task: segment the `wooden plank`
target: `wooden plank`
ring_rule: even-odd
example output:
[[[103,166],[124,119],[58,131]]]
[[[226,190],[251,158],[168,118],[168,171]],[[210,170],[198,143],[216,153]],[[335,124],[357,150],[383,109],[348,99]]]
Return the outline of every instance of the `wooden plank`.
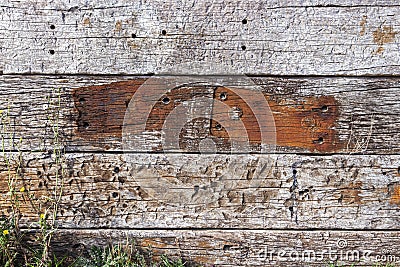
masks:
[[[59,212],[59,228],[192,228],[310,229],[398,229],[400,224],[400,159],[399,155],[361,156],[352,155],[314,156],[288,155],[242,155],[148,154],[67,154],[63,160],[64,172],[62,196]],[[20,197],[24,223],[36,222],[39,214],[52,202],[42,200],[54,197],[56,181],[55,174],[61,172],[61,165],[55,163],[55,158],[47,153],[23,153],[19,160],[18,153],[5,154],[11,158],[10,177],[19,177],[15,187]],[[7,213],[7,167],[2,159],[0,186],[2,212]],[[21,200],[33,193],[35,206],[43,205],[39,210],[32,209],[32,204]],[[25,192],[18,192],[21,187],[25,187]]]
[[[252,81],[260,88],[275,119],[277,152],[326,153],[338,153],[397,154],[400,150],[400,136],[398,115],[400,111],[400,104],[397,100],[400,94],[398,78],[279,78],[251,77]],[[54,137],[53,126],[58,125],[59,140],[67,151],[122,151],[121,135],[124,118],[128,104],[139,85],[150,77],[137,77],[57,76],[24,76],[23,80],[18,76],[2,76],[0,86],[2,92],[0,104],[4,119],[3,123],[8,129],[2,130],[6,148],[37,151],[51,149]],[[245,127],[248,133],[257,139],[257,125],[250,121],[249,125]],[[150,136],[143,136],[142,141],[151,143],[160,138],[150,132]],[[192,140],[201,139],[189,131],[188,135]],[[255,111],[250,111],[242,116],[250,119]],[[159,113],[152,122],[161,123]],[[221,135],[217,137],[223,141],[226,136]],[[162,105],[160,110],[168,109]],[[240,99],[233,101],[238,104]]]
[[[39,1],[31,2],[4,0],[0,8],[0,53],[2,60],[0,68],[4,73],[138,74],[155,73],[180,64],[196,61],[215,63],[225,62],[236,73],[287,75],[398,75],[399,69],[399,6],[396,2],[387,0],[373,1],[338,1],[330,0],[308,1],[229,1],[225,0],[211,1],[190,0],[185,3],[159,0],[147,1],[76,1],[72,3],[61,1]]]
[[[378,231],[363,232],[359,231],[297,231],[237,230],[233,231],[225,230],[123,230],[116,231],[111,230],[60,230],[54,239],[55,248],[63,253],[68,251],[72,254],[78,254],[88,249],[95,244],[100,245],[106,245],[112,242],[126,244],[127,240],[135,240],[138,247],[145,248],[152,247],[155,257],[163,254],[183,258],[191,266],[328,266],[329,262],[344,264],[339,266],[376,266],[390,264],[397,265],[400,259],[400,234],[397,230],[392,232]]]

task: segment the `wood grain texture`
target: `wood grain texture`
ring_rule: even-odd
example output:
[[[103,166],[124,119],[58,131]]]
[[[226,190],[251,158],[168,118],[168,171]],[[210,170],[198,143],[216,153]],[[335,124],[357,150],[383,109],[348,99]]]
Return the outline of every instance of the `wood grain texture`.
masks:
[[[274,116],[277,132],[277,152],[328,153],[337,152],[341,153],[396,154],[400,151],[400,138],[398,114],[400,113],[400,104],[397,100],[400,93],[399,78],[273,78],[251,77],[254,83],[258,85],[267,99]],[[44,150],[51,149],[54,135],[52,127],[56,119],[59,126],[60,140],[68,151],[122,151],[121,136],[123,120],[127,106],[136,88],[133,84],[139,84],[149,77],[136,77],[58,76],[26,76],[22,79],[18,76],[6,76],[1,77],[0,89],[2,93],[0,103],[0,109],[8,113],[9,122],[2,124],[9,124],[8,134],[1,134],[5,137],[6,147],[16,151],[18,147],[23,150]],[[338,113],[331,122],[325,115],[336,109]],[[323,145],[314,142],[320,137],[319,133],[326,133]],[[325,105],[329,112],[321,111]],[[142,138],[149,142],[150,138]]]
[[[179,1],[145,0],[141,1],[113,0],[30,1],[4,0],[0,4],[0,130],[3,152],[0,156],[0,215],[10,214],[6,180],[11,176],[17,178],[14,185],[23,211],[22,223],[25,229],[34,227],[39,215],[49,207],[60,185],[55,174],[62,174],[63,187],[54,242],[54,250],[84,253],[90,246],[134,240],[141,248],[152,247],[157,255],[166,254],[184,258],[190,265],[219,266],[322,266],[331,261],[375,267],[377,261],[399,264],[400,260],[400,119],[400,95],[399,2],[386,0],[307,0],[261,1],[197,0]],[[143,151],[127,152],[122,141],[123,120],[132,97],[142,83],[162,71],[198,75],[193,62],[201,62],[201,66],[212,74],[250,74],[250,78],[259,88],[273,115],[276,128],[276,150],[258,154],[261,141],[260,126],[255,124],[253,109],[225,87],[186,86],[175,92],[167,92],[168,101],[158,100],[146,125],[147,135],[137,137],[147,148]],[[173,149],[163,153],[159,148],[165,119],[185,100],[198,96],[214,99],[227,91],[228,97],[224,101],[245,126],[254,153],[229,154],[229,132],[223,127],[219,129],[213,112],[210,120],[190,120],[180,133],[180,147],[185,153]],[[203,137],[211,133],[221,154],[201,154],[200,145]],[[64,151],[61,165],[56,162],[54,147]],[[191,107],[207,110],[207,106],[195,102]],[[356,258],[368,253],[368,260]],[[143,98],[144,105],[151,102]]]
[[[63,194],[59,210],[59,226],[63,228],[189,228],[314,229],[399,229],[400,203],[400,157],[395,155],[375,156],[337,155],[333,156],[269,155],[222,155],[168,154],[162,155],[134,154],[130,155],[116,154],[104,154],[74,153],[65,155],[64,163]],[[19,161],[17,190],[24,186],[26,192],[20,193],[21,197],[33,193],[38,205],[43,199],[54,196],[55,172],[61,173],[61,168],[48,153],[24,153],[21,160],[17,160],[18,153],[7,154],[12,159],[11,174],[15,175]],[[32,209],[29,201],[21,204],[25,223],[37,221],[38,213],[44,211],[46,202],[40,211]],[[7,213],[7,171],[2,171],[0,180],[2,213]],[[2,162],[2,170],[7,169]]]
[[[231,231],[225,230],[123,230],[116,231],[110,230],[60,230],[57,235],[54,242],[56,248],[64,250],[72,244],[74,249],[69,249],[72,255],[89,248],[94,244],[104,244],[119,242],[125,244],[127,240],[134,240],[139,247],[144,248],[152,247],[156,257],[162,254],[183,258],[191,266],[325,266],[330,262],[349,265],[354,264],[358,266],[376,266],[376,264],[398,264],[400,258],[399,249],[399,231],[387,232],[372,231],[368,232],[354,231],[290,231],[242,230]]]
[[[0,8],[0,34],[1,56],[0,69],[6,73],[136,74],[156,73],[170,67],[175,68],[177,64],[198,61],[228,65],[237,73],[285,75],[398,75],[399,71],[399,5],[392,1],[335,1],[331,0],[309,1],[270,1],[266,2],[252,1],[163,1],[159,0],[134,2],[125,0],[113,1],[52,1],[18,1],[4,0]]]

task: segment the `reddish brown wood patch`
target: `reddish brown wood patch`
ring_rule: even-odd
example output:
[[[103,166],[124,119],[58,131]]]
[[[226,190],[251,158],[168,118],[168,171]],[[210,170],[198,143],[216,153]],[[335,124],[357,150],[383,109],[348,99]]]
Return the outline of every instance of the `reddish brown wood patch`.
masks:
[[[338,144],[336,131],[334,128],[339,116],[338,104],[333,96],[322,96],[320,97],[309,97],[302,99],[289,99],[273,100],[267,97],[269,104],[274,116],[277,133],[277,145],[284,147],[296,147],[305,148],[310,151],[333,152],[343,148],[342,144]]]
[[[96,85],[75,89],[74,89],[72,94],[76,110],[78,115],[76,120],[77,126],[77,136],[88,140],[104,139],[110,137],[121,137],[123,121],[124,119],[125,111],[132,97],[136,91],[143,83],[146,79],[134,79],[134,80],[118,82],[102,85]]]
[[[270,95],[264,94],[274,117],[276,129],[276,139],[278,147],[286,147],[303,148],[309,151],[332,152],[339,150],[344,146],[337,141],[337,134],[335,126],[339,116],[339,105],[333,96],[305,97],[298,99],[288,96],[277,100]],[[119,82],[102,85],[97,85],[75,89],[72,93],[77,114],[76,120],[77,126],[76,137],[94,142],[98,140],[107,140],[107,138],[120,138],[122,133],[122,127],[126,109],[135,92],[146,79],[142,78]],[[174,90],[158,101],[153,107],[146,125],[147,130],[160,131],[165,120],[170,112],[176,108],[181,102],[200,95],[209,96],[209,91],[198,88],[190,87]],[[236,109],[247,132],[248,138],[253,150],[257,151],[261,141],[260,130],[252,109],[237,95],[226,87],[215,87],[213,98],[219,101],[222,93],[229,95],[224,101],[230,108]],[[202,127],[207,129],[206,133],[219,140],[223,151],[229,149],[229,138],[223,129],[218,129],[218,122],[211,120],[207,122],[201,122]],[[199,122],[185,125],[193,129],[182,129],[181,133],[184,138],[194,140],[192,131],[195,127],[199,128]],[[183,150],[196,151],[196,146],[182,141],[180,145]],[[171,101],[178,96],[180,101]]]
[[[400,207],[400,185],[395,185],[393,189],[393,193],[391,195],[391,199],[390,203],[393,204],[399,205]]]

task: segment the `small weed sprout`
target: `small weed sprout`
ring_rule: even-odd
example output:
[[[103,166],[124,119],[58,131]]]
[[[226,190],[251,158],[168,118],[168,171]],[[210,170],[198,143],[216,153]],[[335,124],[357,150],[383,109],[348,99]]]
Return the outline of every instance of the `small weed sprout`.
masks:
[[[51,154],[53,166],[56,168],[54,176],[55,184],[50,196],[43,196],[38,198],[24,185],[23,154],[21,149],[23,141],[22,137],[15,143],[15,134],[12,130],[11,123],[11,104],[7,100],[7,110],[0,110],[2,155],[7,173],[7,181],[8,191],[7,195],[8,209],[7,214],[2,214],[0,221],[2,233],[0,236],[0,264],[12,267],[21,265],[28,266],[43,267],[52,266],[60,263],[51,252],[51,241],[56,229],[56,221],[63,190],[64,158],[64,149],[60,141],[59,129],[59,120],[61,105],[61,89],[51,91],[51,96],[48,97],[48,110],[47,119],[52,131],[52,149]],[[38,216],[37,223],[30,224],[27,229],[21,229],[22,224],[23,210],[20,204],[27,204]],[[27,230],[32,230],[36,233],[35,246],[29,246],[24,234]]]
[[[32,267],[54,267],[65,266],[76,267],[107,266],[136,267],[184,267],[185,263],[181,259],[173,260],[163,255],[156,263],[151,250],[144,251],[131,244],[127,241],[126,245],[111,245],[104,247],[93,247],[87,257],[79,256],[71,263],[67,263],[67,257],[58,259],[52,249],[52,240],[57,228],[57,218],[63,194],[64,184],[63,180],[65,172],[65,152],[60,133],[61,89],[52,90],[50,95],[46,97],[47,104],[46,125],[46,133],[41,142],[38,150],[23,152],[23,141],[22,137],[15,141],[16,132],[12,130],[11,109],[12,105],[7,100],[7,108],[3,110],[0,109],[1,151],[2,162],[0,164],[5,171],[7,186],[6,202],[8,206],[0,216],[0,266],[11,267],[21,266]],[[37,195],[25,178],[26,173],[24,169],[27,165],[24,156],[42,154],[46,157],[50,156],[51,167],[47,169],[47,176],[51,176],[52,180],[51,187],[47,195]],[[32,214],[36,214],[36,221],[28,225],[21,218],[26,217],[32,222]],[[50,139],[50,144],[45,143]]]

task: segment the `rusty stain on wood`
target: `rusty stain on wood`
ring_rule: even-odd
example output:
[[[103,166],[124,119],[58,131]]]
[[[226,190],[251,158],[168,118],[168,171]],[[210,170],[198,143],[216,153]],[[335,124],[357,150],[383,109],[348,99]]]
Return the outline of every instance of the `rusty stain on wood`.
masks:
[[[366,29],[367,17],[365,14],[362,18],[361,22],[360,23],[361,28],[360,33],[361,36],[365,35]]]
[[[140,245],[141,247],[154,248],[160,249],[161,248],[167,248],[169,245],[164,242],[163,240],[156,238],[145,238],[141,240]]]
[[[376,44],[380,45],[379,46],[376,51],[377,55],[379,53],[381,53],[385,50],[384,49],[383,45],[389,43],[394,42],[397,32],[394,31],[392,26],[384,26],[381,28],[379,28],[374,31],[373,32],[373,40]]]
[[[147,120],[145,129],[150,130],[161,131],[165,121],[170,113],[176,108],[184,102],[196,98],[207,97],[211,98],[212,88],[201,86],[194,86],[186,87],[187,86],[175,89],[167,93],[160,99],[154,104]]]
[[[115,25],[115,30],[116,32],[120,32],[122,29],[122,22],[121,21],[117,21]]]
[[[83,24],[83,25],[87,26],[91,26],[91,23],[89,18],[87,16],[85,19],[84,17]]]
[[[85,139],[92,140],[102,139],[108,137],[121,137],[123,120],[124,119],[125,111],[132,97],[136,91],[145,80],[146,79],[134,79],[134,80],[119,82],[103,85],[97,85],[75,89],[72,94],[77,112],[76,123],[77,121],[77,136]]]
[[[343,202],[347,204],[353,204],[351,203],[361,204],[362,202],[362,197],[360,196],[361,192],[362,182],[360,181],[356,181],[358,182],[352,182],[345,187],[342,191],[341,194],[340,202]]]
[[[390,203],[393,204],[399,205],[400,207],[400,185],[395,185],[393,188],[393,193],[392,191]]]
[[[343,144],[338,143],[334,127],[339,116],[339,105],[333,96],[321,96],[319,97],[307,97],[301,100],[286,99],[276,100],[270,99],[268,102],[273,113],[277,132],[277,143],[279,146],[300,147],[305,148],[311,151],[332,152],[336,151],[343,147]]]
[[[217,100],[217,101],[221,101],[229,107],[232,112],[236,111],[237,115],[236,116],[238,120],[241,120],[247,133],[248,141],[252,150],[259,151],[261,146],[261,141],[262,141],[260,129],[257,119],[251,107],[237,94],[232,90],[228,88],[224,87],[217,87],[215,91],[214,96]],[[220,139],[229,140],[229,135],[233,135],[237,136],[240,135],[239,128],[237,134],[233,128],[233,132],[231,131],[224,131],[220,130],[218,126],[219,122],[216,121],[212,123],[211,131],[212,135]],[[221,125],[223,129],[224,129],[224,125]]]
[[[373,153],[386,154],[400,153],[399,133],[400,122],[396,116],[400,110],[399,102],[395,100],[400,96],[399,79],[394,77],[389,78],[385,77],[379,78],[375,77],[367,78],[325,78],[321,79],[279,78],[253,77],[253,81],[263,88],[263,92],[276,102],[284,100],[301,101],[306,97],[333,96],[338,104],[339,115],[335,128],[340,143],[348,144],[339,152],[350,153],[361,152],[369,154]],[[50,143],[52,139],[48,134],[50,130],[46,125],[47,118],[45,114],[35,114],[35,120],[31,119],[30,114],[23,111],[24,105],[28,105],[34,100],[39,107],[48,104],[43,98],[43,94],[47,95],[53,88],[68,88],[62,98],[66,106],[62,109],[62,119],[60,123],[63,138],[69,150],[81,151],[81,149],[97,151],[103,151],[109,148],[121,150],[121,139],[112,135],[99,140],[99,138],[91,140],[80,138],[75,132],[78,128],[76,123],[77,113],[72,96],[73,88],[82,88],[94,85],[99,85],[139,78],[143,76],[131,77],[83,76],[60,78],[50,80],[45,76],[28,76],[22,85],[18,80],[18,76],[4,76],[4,81],[1,89],[6,96],[16,103],[27,103],[17,107],[16,112],[22,112],[20,116],[15,119],[19,129],[14,140],[18,140],[22,137],[22,150],[43,146],[43,142]],[[293,152],[306,152],[306,149],[293,147],[283,147],[280,151]],[[391,112],[381,112],[381,106],[390,107]]]
[[[338,142],[335,127],[339,114],[339,105],[333,96],[306,97],[302,99],[277,99],[267,94],[265,96],[275,120],[277,145],[281,147],[291,147],[304,148],[310,151],[333,152],[342,148],[343,144]],[[94,141],[112,137],[120,138],[122,134],[122,128],[125,112],[130,101],[136,91],[145,80],[145,78],[102,85],[97,85],[74,89],[73,94],[74,103],[78,114],[76,118],[77,128],[76,135],[81,138]],[[195,87],[185,87],[173,90],[163,98],[169,100],[166,104],[161,98],[153,107],[146,125],[147,130],[161,131],[163,125],[169,113],[183,102],[194,97],[210,97],[210,88]],[[232,91],[224,87],[215,87],[214,98],[218,98],[223,92],[230,96],[222,102],[230,107],[240,111],[240,116],[246,130],[253,151],[258,151],[261,140],[260,129],[252,110],[242,99]],[[210,133],[214,140],[222,147],[222,151],[230,150],[230,144],[228,133],[222,128],[218,130],[217,121],[211,121],[210,129]],[[183,137],[189,135],[190,142],[196,142],[190,146],[183,138],[180,147],[193,151],[194,147],[198,147],[198,142],[194,141],[192,130],[183,129],[181,133]],[[197,121],[191,123],[191,127],[202,128],[198,125],[206,126],[205,122]]]

